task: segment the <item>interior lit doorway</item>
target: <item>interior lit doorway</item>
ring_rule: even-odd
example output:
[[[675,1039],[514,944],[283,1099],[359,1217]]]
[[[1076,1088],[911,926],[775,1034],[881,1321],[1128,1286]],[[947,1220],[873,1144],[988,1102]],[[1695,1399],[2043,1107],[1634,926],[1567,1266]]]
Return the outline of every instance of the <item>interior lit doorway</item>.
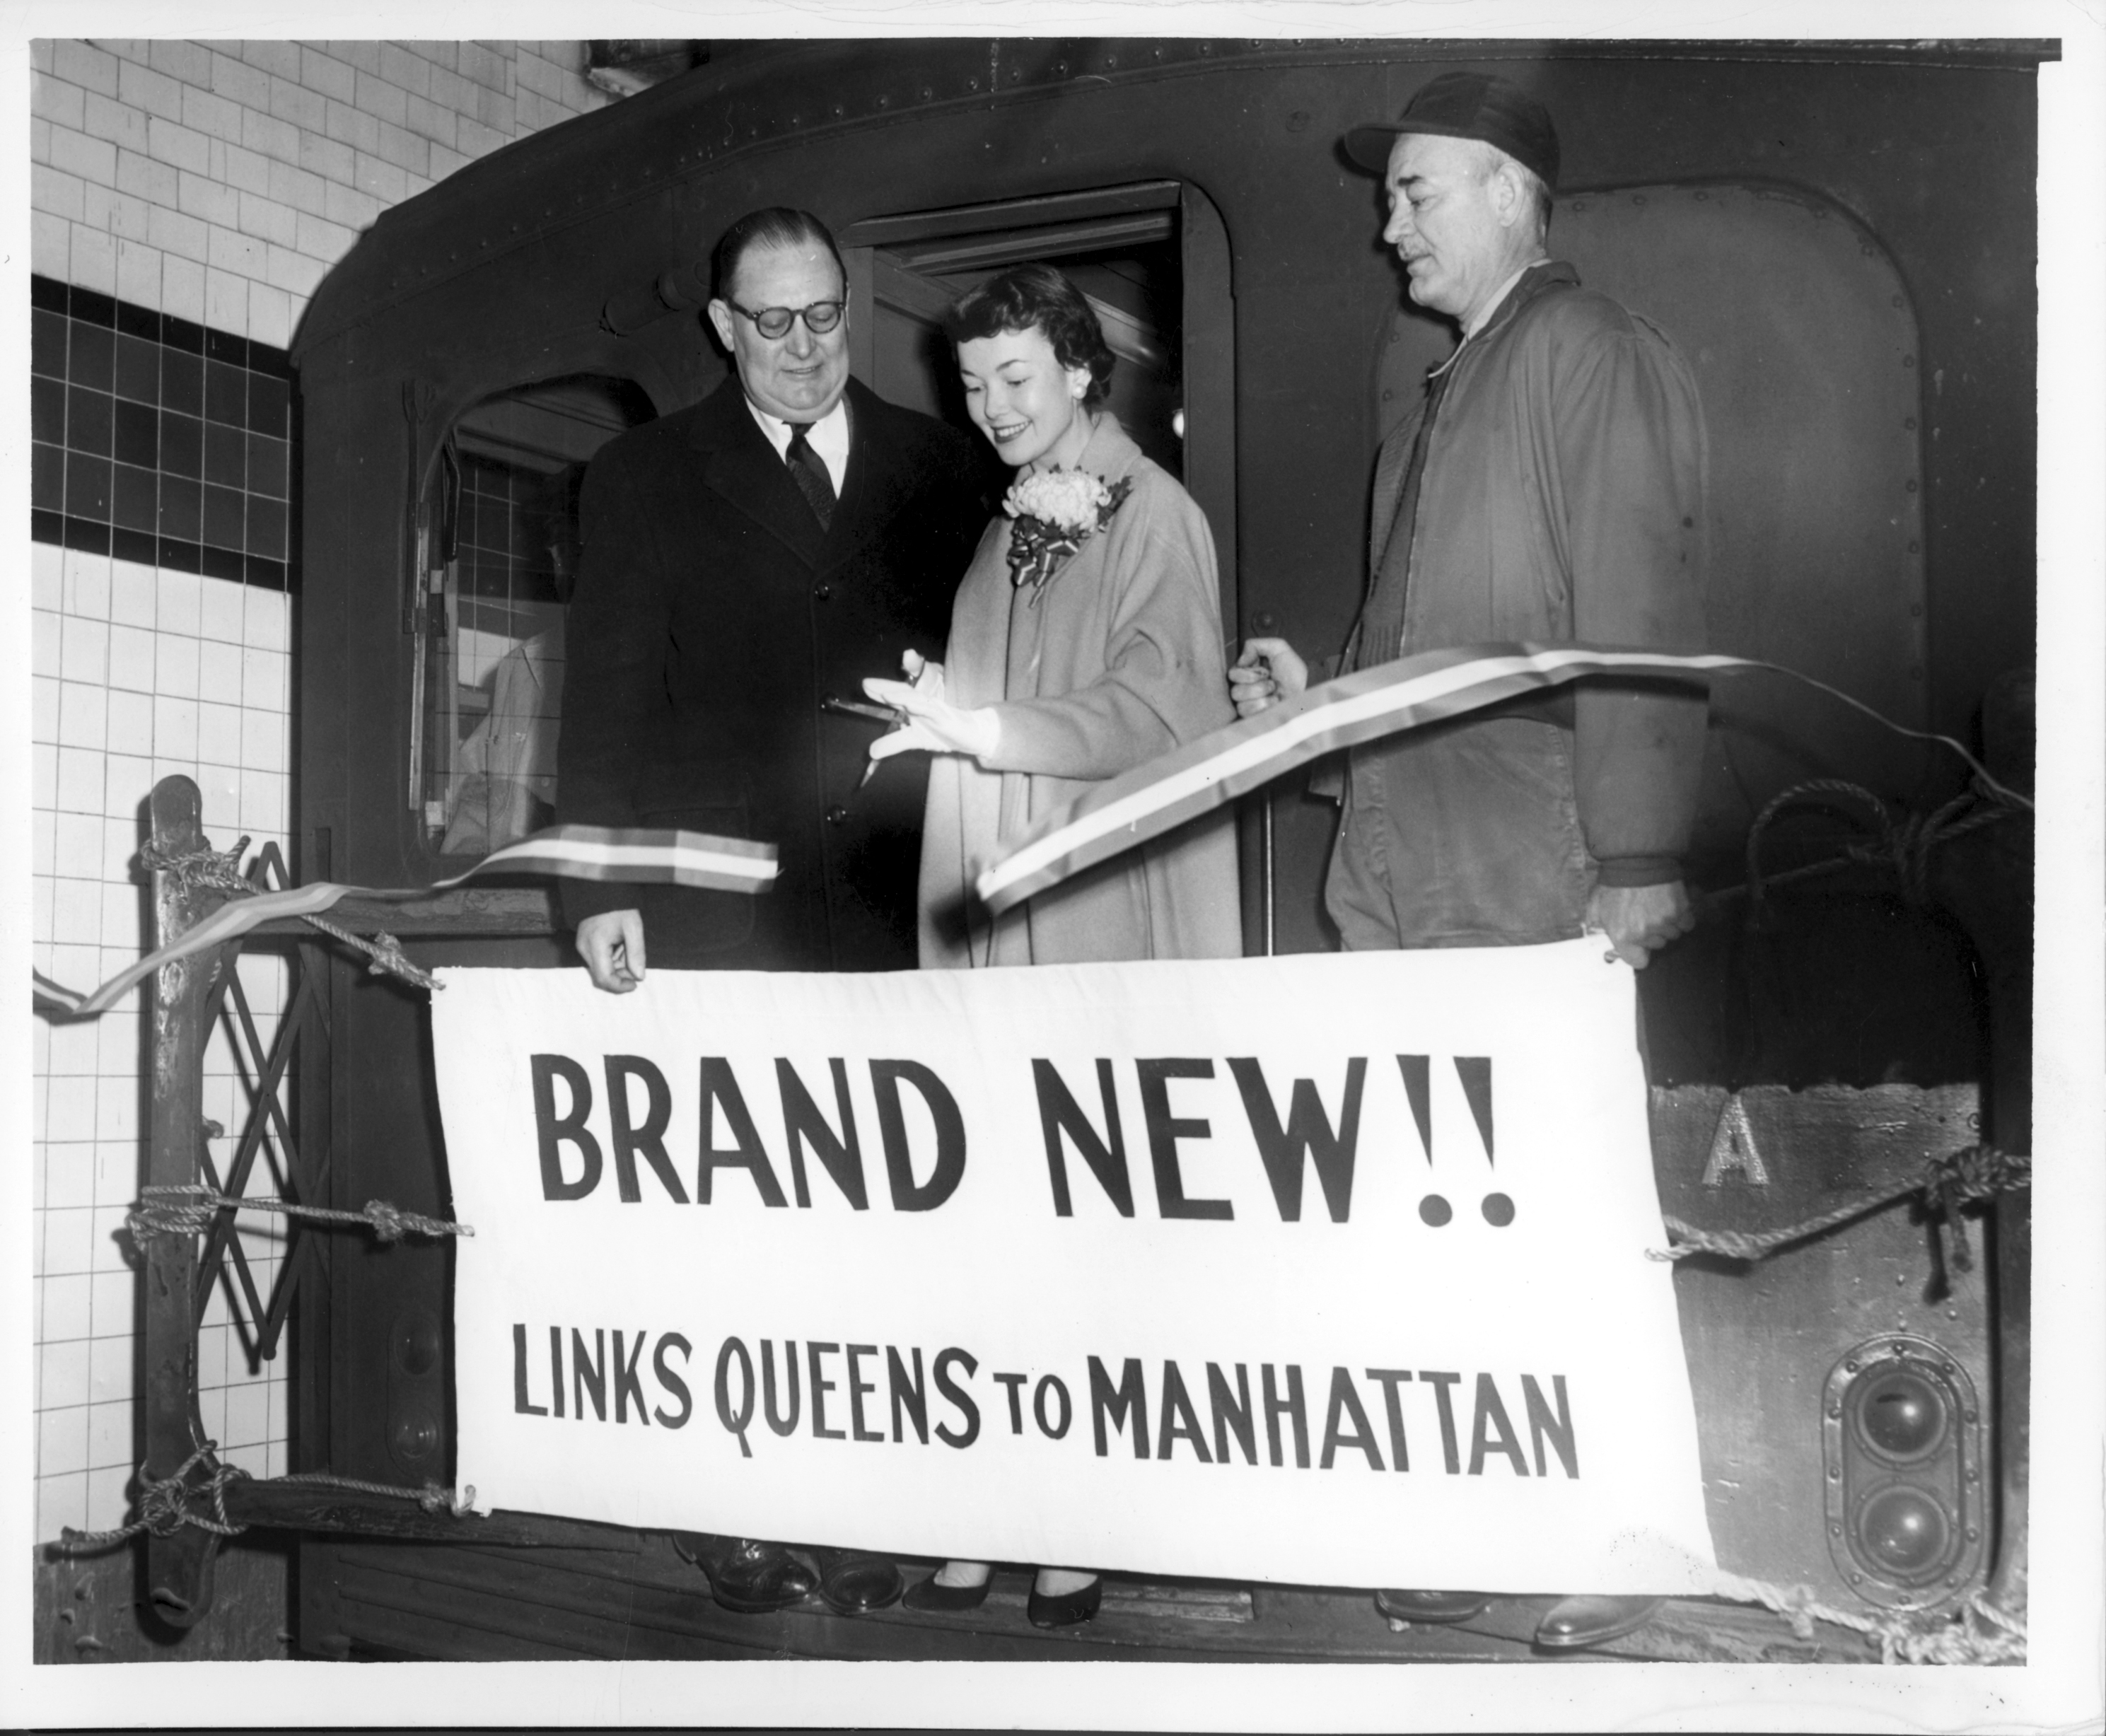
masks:
[[[851,225],[839,235],[849,278],[851,362],[854,373],[887,400],[969,427],[953,359],[939,328],[945,310],[961,293],[1009,264],[1037,259],[1059,265],[1091,300],[1118,360],[1107,405],[1148,455],[1183,482],[1208,517],[1219,557],[1225,634],[1237,623],[1232,288],[1226,236],[1218,213],[1203,192],[1178,181],[1154,181],[1040,197],[870,218]]]

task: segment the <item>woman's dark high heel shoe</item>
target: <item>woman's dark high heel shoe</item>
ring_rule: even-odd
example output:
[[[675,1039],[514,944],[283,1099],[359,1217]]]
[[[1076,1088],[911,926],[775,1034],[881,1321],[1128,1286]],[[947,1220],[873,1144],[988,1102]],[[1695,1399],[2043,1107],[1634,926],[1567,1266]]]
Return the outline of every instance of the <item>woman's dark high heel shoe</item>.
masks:
[[[993,1577],[991,1573],[977,1586],[958,1587],[943,1586],[933,1575],[909,1586],[902,1599],[903,1608],[921,1612],[961,1613],[979,1608],[984,1600]]]
[[[1028,1616],[1032,1625],[1041,1629],[1055,1629],[1089,1622],[1098,1612],[1102,1599],[1103,1583],[1100,1577],[1074,1591],[1048,1597],[1033,1589],[1028,1602]]]

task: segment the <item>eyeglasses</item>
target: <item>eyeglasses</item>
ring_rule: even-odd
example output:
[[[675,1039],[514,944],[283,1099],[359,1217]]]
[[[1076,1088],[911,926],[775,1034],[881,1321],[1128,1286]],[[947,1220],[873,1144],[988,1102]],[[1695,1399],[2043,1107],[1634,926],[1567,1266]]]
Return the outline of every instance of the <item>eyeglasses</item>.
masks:
[[[787,336],[794,322],[801,317],[809,333],[818,337],[830,333],[842,321],[845,305],[840,301],[819,301],[797,310],[778,306],[753,311],[727,299],[726,304],[737,313],[753,321],[761,336],[772,341]]]

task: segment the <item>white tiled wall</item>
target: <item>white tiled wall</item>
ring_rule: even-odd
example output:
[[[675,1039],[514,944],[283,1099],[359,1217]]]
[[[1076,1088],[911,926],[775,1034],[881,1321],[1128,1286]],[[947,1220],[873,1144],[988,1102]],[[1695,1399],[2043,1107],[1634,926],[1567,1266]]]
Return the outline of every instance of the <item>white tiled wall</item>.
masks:
[[[32,270],[271,346],[288,347],[315,287],[380,212],[501,145],[608,101],[582,78],[582,43],[187,42],[42,40],[32,45]],[[285,847],[291,605],[285,594],[32,544],[36,968],[84,991],[137,955],[144,932],[143,884],[132,876],[146,794],[159,776],[179,770],[199,781],[207,838],[223,849],[244,834]],[[34,1027],[38,1538],[124,1522],[136,1465],[133,1321],[138,1301],[121,1225],[139,1188],[143,1119],[137,996],[97,1021]],[[285,1392],[275,1368],[253,1364],[222,1290],[208,1305],[199,1345],[204,1425],[228,1460],[259,1475],[285,1470]],[[223,1177],[248,1098],[224,1031],[207,1054],[205,1114],[227,1131],[212,1148]],[[262,955],[240,966],[267,1043],[285,991],[281,967]],[[267,1297],[282,1240],[267,1227],[243,1235]],[[261,1158],[249,1191],[278,1191]]]
[[[582,42],[182,41],[159,39],[43,40],[32,44],[32,269],[39,273],[283,348],[316,284],[380,213],[498,147],[609,100],[584,79]]]
[[[38,969],[72,987],[98,983],[137,955],[146,920],[142,885],[132,875],[149,790],[160,777],[180,772],[199,783],[208,838],[223,848],[243,835],[286,848],[289,611],[285,594],[32,544],[34,957]],[[134,1460],[132,1328],[137,1300],[122,1225],[139,1187],[142,1123],[137,992],[99,1020],[37,1025],[36,1077],[39,1536],[67,1525],[102,1527],[123,1512]],[[283,1469],[283,1385],[235,1343],[222,1291],[208,1307],[200,1345],[206,1426],[232,1461],[259,1475]],[[207,1053],[204,1112],[229,1131],[212,1147],[224,1174],[247,1100],[223,1030]],[[261,955],[240,963],[244,989],[267,1031],[283,1001],[282,965]],[[279,1242],[268,1229],[243,1235],[267,1292]]]

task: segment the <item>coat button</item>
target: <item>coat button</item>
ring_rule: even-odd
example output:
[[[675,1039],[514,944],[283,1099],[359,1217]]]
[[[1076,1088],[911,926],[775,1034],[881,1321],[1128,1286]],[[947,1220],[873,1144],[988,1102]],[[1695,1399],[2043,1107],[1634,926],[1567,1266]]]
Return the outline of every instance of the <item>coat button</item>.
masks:
[[[849,818],[849,811],[845,806],[836,805],[827,809],[825,818],[828,824],[837,825],[844,823]]]
[[[813,593],[815,599],[823,602],[828,600],[831,594],[831,584],[822,583],[814,587]]]

